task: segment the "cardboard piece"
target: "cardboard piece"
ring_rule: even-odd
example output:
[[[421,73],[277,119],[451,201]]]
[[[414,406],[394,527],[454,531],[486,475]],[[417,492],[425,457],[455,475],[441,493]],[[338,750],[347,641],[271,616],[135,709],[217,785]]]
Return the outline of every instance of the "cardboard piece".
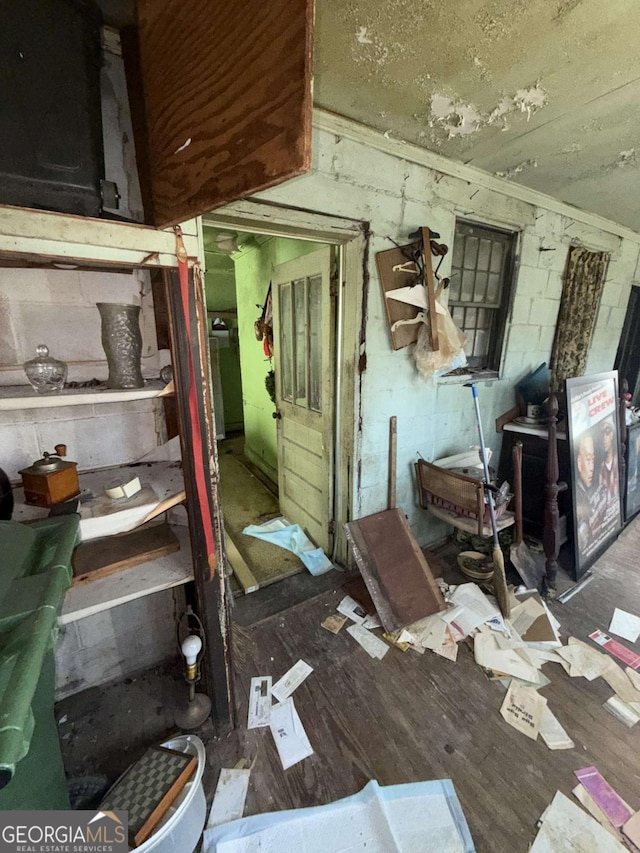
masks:
[[[542,696],[534,689],[512,681],[500,710],[502,717],[514,728],[533,740],[537,739],[547,702],[546,698]]]

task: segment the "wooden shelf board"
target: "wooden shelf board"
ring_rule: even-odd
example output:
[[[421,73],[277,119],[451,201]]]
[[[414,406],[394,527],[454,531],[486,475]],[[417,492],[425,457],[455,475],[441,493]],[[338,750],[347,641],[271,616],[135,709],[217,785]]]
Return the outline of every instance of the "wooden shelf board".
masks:
[[[183,526],[173,526],[172,528],[180,543],[180,551],[128,568],[104,578],[80,583],[68,589],[57,621],[61,626],[139,598],[186,583],[193,579],[193,570],[188,528]]]
[[[80,533],[83,541],[132,529],[157,514],[184,500],[184,483],[182,470],[179,464],[172,462],[142,462],[79,473],[80,497]],[[144,509],[136,509],[124,504],[112,508],[103,496],[105,487],[122,476],[126,478],[138,475],[143,489],[150,487],[155,494],[157,500],[144,505]],[[15,505],[13,519],[19,522],[26,522],[47,518],[49,509],[25,504],[23,490],[20,486],[14,490]],[[94,497],[89,500],[82,500],[90,492]],[[104,525],[98,522],[104,518]],[[113,512],[114,508],[123,512]]]
[[[30,385],[10,386],[0,386],[0,411],[33,409],[38,408],[58,408],[64,406],[129,402],[133,400],[150,399],[162,396],[165,391],[166,387],[160,380],[152,380],[146,382],[144,387],[139,389],[124,389],[120,390],[112,389],[78,388],[66,389],[50,394],[38,394]]]

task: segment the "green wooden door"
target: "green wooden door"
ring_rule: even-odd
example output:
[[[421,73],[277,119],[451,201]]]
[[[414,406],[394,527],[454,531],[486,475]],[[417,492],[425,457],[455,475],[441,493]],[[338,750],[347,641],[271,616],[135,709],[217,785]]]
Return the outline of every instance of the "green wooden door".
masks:
[[[330,554],[332,546],[334,374],[335,352],[335,322],[334,297],[331,277],[334,264],[334,247],[324,248],[276,267],[272,284],[274,307],[274,336],[278,438],[278,473],[280,510],[291,523],[298,523],[316,544]]]

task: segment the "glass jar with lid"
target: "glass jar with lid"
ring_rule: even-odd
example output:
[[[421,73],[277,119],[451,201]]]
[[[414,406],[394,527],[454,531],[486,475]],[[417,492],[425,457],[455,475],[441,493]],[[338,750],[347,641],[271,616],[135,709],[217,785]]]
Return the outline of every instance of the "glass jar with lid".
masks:
[[[46,345],[42,344],[36,347],[36,357],[24,363],[24,368],[27,378],[36,392],[41,393],[57,392],[63,388],[67,377],[67,363],[49,356],[49,350]]]

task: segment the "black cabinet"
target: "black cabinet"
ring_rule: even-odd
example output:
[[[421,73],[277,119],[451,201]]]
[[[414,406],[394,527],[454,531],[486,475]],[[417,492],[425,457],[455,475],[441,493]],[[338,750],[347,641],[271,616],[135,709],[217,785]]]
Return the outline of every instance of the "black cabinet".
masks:
[[[100,84],[101,51],[100,44],[101,13],[91,2],[79,0],[5,0],[0,7],[0,203],[98,217],[101,211],[101,181],[104,177]]]
[[[533,430],[527,427],[526,432],[520,431],[516,424],[507,424],[503,431],[503,438],[498,471],[498,481],[508,480],[513,485],[512,449],[515,443],[520,440],[523,444],[522,461],[523,519],[525,531],[541,538],[544,525],[545,491],[548,444],[546,431],[541,429],[538,434],[530,434]],[[568,441],[559,434],[557,444],[559,468],[559,480],[570,484],[571,473]],[[560,516],[566,516],[567,524],[567,536],[571,536],[572,522],[571,490],[569,488],[558,494],[558,505]]]

